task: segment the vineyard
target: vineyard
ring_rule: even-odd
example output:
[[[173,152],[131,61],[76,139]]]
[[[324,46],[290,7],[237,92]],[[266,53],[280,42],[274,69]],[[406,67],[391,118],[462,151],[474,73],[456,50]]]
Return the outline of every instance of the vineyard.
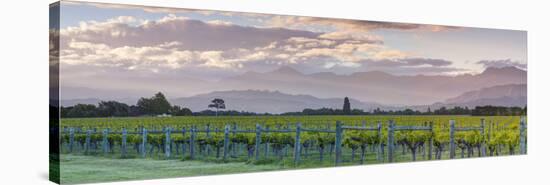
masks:
[[[412,161],[526,154],[527,143],[526,118],[517,116],[497,116],[485,117],[463,116],[241,116],[235,117],[222,116],[218,117],[167,117],[101,118],[61,119],[60,144],[63,153],[113,158],[144,158],[161,160],[170,159],[195,160],[217,162],[245,162],[253,164],[276,163],[286,167],[310,167],[342,165],[384,163]]]

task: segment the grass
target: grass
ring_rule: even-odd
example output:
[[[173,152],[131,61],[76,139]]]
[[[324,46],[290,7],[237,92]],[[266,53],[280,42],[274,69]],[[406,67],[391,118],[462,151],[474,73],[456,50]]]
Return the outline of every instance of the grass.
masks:
[[[266,159],[262,155],[262,159],[254,162],[245,160],[247,158],[233,159],[228,162],[224,162],[214,157],[205,157],[195,160],[182,160],[179,156],[173,159],[143,158],[131,158],[121,159],[120,157],[108,156],[93,156],[66,154],[61,154],[61,183],[66,184],[85,183],[115,181],[136,180],[197,176],[266,171],[311,168],[330,167],[334,167],[334,155],[326,154],[323,161],[319,161],[318,153],[311,152],[309,156],[302,156],[300,164],[297,168],[294,165],[293,157],[289,156],[285,157],[281,160],[272,156]],[[360,157],[358,152],[354,161],[351,161],[351,153],[344,148],[342,166],[359,165]],[[396,151],[395,156],[396,162],[411,162],[410,153],[402,155],[400,151]],[[372,152],[368,152],[365,159],[365,164],[380,164],[376,160],[376,154]],[[418,154],[418,161],[424,160],[421,154]],[[443,159],[447,158],[448,154],[446,152]]]
[[[265,165],[260,165],[248,164],[244,162],[218,163],[198,161],[165,160],[143,159],[116,159],[90,156],[74,155],[69,155],[63,154],[61,157],[61,183],[65,184],[86,183],[112,181],[135,180],[164,178],[177,177],[206,175],[266,171],[281,169],[278,165],[269,164]]]

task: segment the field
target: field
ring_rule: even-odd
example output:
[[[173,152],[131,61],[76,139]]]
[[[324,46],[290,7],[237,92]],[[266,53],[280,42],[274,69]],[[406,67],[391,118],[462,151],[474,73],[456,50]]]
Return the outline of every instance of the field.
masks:
[[[161,117],[61,119],[61,179],[67,183],[93,182],[190,176],[289,169],[400,162],[522,154],[526,152],[526,130],[521,134],[520,116],[499,116],[485,117],[463,116],[235,116],[222,116],[218,117]],[[117,164],[112,167],[104,168],[102,164]]]

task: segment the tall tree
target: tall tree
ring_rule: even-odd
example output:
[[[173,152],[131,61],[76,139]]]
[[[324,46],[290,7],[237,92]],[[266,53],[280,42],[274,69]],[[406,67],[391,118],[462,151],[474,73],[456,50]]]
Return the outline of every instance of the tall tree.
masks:
[[[171,107],[172,107],[164,95],[160,92],[156,93],[153,98],[154,106],[154,113],[157,114],[161,114],[168,113]]]
[[[343,112],[346,116],[347,115],[351,114],[351,107],[350,102],[348,97],[345,97],[344,102],[343,108]]]
[[[223,99],[216,98],[210,102],[213,102],[207,106],[210,108],[215,108],[216,110],[216,117],[218,114],[219,109],[225,109],[225,104]]]
[[[172,107],[168,101],[167,101],[165,96],[160,92],[159,92],[150,98],[144,98],[142,97],[137,103],[137,105],[144,113],[152,115],[156,115],[160,114],[169,113],[169,111]]]

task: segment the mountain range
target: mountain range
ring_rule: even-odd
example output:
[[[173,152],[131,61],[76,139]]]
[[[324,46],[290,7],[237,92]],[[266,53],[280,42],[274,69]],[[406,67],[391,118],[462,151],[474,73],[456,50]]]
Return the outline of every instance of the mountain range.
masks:
[[[483,105],[504,106],[525,106],[527,103],[527,84],[510,84],[508,85],[502,85],[485,88],[479,90],[466,92],[459,96],[445,100],[442,104],[449,106],[466,106],[471,107]]]
[[[240,88],[231,90],[261,89],[274,90],[294,94],[310,94],[322,98],[348,96],[365,102],[372,101],[378,102],[389,105],[410,105],[429,104],[440,101],[450,97],[458,96],[465,92],[477,90],[488,87],[511,84],[527,84],[527,78],[526,71],[514,67],[492,68],[488,68],[480,74],[473,75],[469,74],[450,76],[437,75],[433,76],[420,75],[410,76],[398,76],[379,71],[359,72],[348,75],[339,75],[329,72],[308,74],[304,74],[290,67],[281,67],[280,69],[265,73],[248,72],[238,76],[223,80],[224,85]]]
[[[215,98],[222,98],[225,102],[226,106],[228,110],[247,111],[261,113],[280,113],[301,111],[306,108],[318,109],[319,108],[327,108],[342,109],[343,102],[343,98],[319,98],[309,95],[299,95],[286,94],[278,91],[258,90],[246,90],[234,91],[220,91],[183,98],[172,99],[171,102],[177,105],[181,105],[189,108],[192,110],[202,110],[207,109],[207,106],[210,101]],[[385,106],[374,102],[364,102],[351,98],[350,101],[354,108],[361,109],[368,111],[377,107],[388,109],[396,109],[394,107]]]
[[[524,106],[527,100],[526,95],[527,71],[513,67],[489,68],[478,74],[466,74],[453,76],[433,75],[398,76],[379,71],[359,72],[347,75],[340,75],[328,72],[305,74],[291,67],[282,67],[273,71],[263,73],[255,72],[248,72],[221,80],[212,84],[202,84],[201,88],[210,87],[207,92],[184,97],[171,94],[167,94],[172,103],[190,108],[194,111],[203,110],[213,97],[223,98],[230,109],[258,112],[269,112],[276,113],[292,111],[300,111],[304,108],[319,108],[323,107],[340,108],[344,97],[350,97],[354,108],[359,108],[367,111],[377,107],[388,109],[399,109],[408,107],[421,110],[430,107],[459,105],[464,106],[489,105]],[[134,105],[139,96],[129,97],[123,97],[125,91],[117,92],[113,90],[109,90],[110,97],[102,97],[102,91],[97,89],[88,89],[84,90],[74,87],[61,87],[62,100],[61,104],[65,106],[77,103],[96,103],[100,100],[113,99]],[[152,92],[147,92],[144,96],[151,96]],[[67,95],[77,94],[80,96],[62,96]],[[132,95],[138,94],[132,91]]]

